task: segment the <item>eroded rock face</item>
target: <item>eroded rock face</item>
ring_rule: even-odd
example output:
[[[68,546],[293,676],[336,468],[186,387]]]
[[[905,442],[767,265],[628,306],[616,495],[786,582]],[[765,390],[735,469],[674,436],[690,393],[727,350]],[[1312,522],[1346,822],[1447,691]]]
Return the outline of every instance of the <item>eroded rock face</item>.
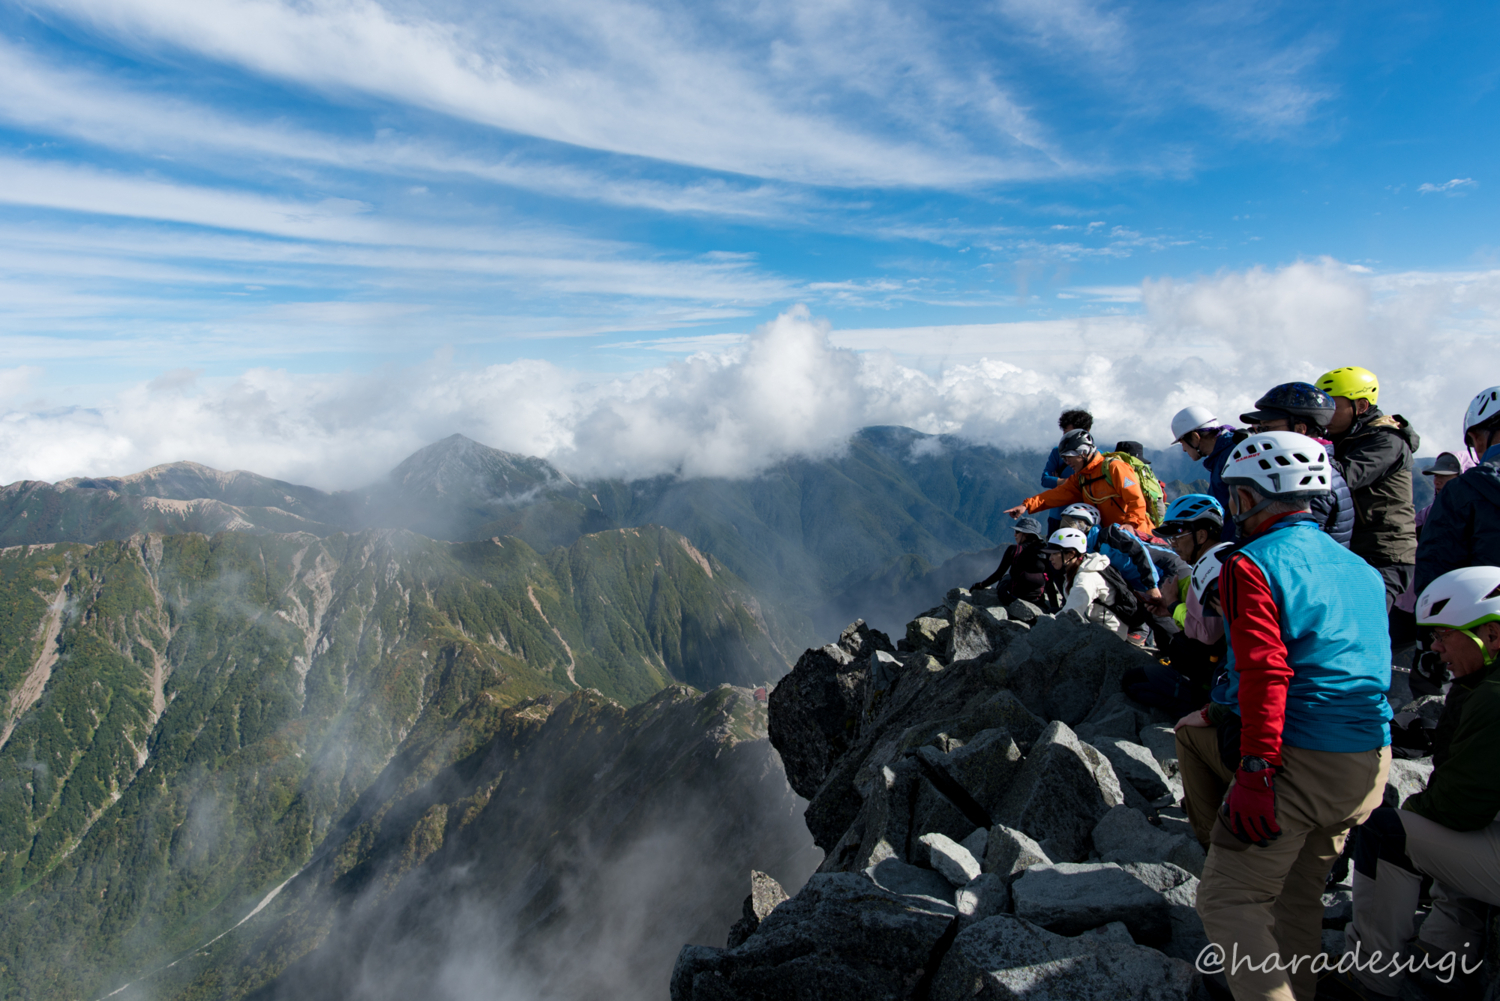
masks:
[[[797,790],[810,798],[805,821],[827,857],[809,886],[756,921],[741,921],[749,934],[730,949],[684,948],[673,982],[673,999],[823,998],[1168,998],[1192,996],[1199,978],[1188,963],[1204,940],[1193,906],[1204,854],[1182,822],[1171,719],[1126,697],[1118,685],[1124,673],[1150,656],[1074,615],[1052,616],[1032,606],[984,607],[959,588],[910,625],[897,652],[857,622],[835,644],[807,652],[770,699],[771,734]]]

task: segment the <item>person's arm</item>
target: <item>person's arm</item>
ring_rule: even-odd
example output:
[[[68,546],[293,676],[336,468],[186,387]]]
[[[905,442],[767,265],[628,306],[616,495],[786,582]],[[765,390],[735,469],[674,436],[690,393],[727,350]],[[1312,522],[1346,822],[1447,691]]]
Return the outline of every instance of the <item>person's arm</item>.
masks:
[[[1456,832],[1480,830],[1492,823],[1500,812],[1500,773],[1495,766],[1500,760],[1500,687],[1494,682],[1484,682],[1467,700],[1447,756],[1431,775],[1426,789],[1407,800],[1403,807]]]
[[[1102,587],[1107,592],[1107,585],[1100,574],[1080,570],[1076,575],[1072,586],[1060,611],[1076,610],[1087,621],[1091,621],[1090,611]]]
[[[1160,579],[1154,563],[1141,540],[1130,531],[1117,525],[1110,525],[1100,529],[1100,541],[1125,554],[1135,569],[1144,591],[1158,587]]]
[[[1352,444],[1347,454],[1335,454],[1333,460],[1339,467],[1350,490],[1357,491],[1376,483],[1399,465],[1407,448],[1405,440],[1392,430],[1381,430],[1376,433],[1360,435]]]
[[[1020,547],[1015,544],[1006,548],[997,569],[986,579],[974,585],[970,590],[976,590],[990,586],[999,582],[1010,568],[1016,553]]]
[[[1079,485],[1081,479],[1075,475],[1059,482],[1057,486],[1026,499],[1018,507],[1029,513],[1051,508],[1062,507],[1082,501],[1082,494]]]
[[[1239,677],[1238,698],[1242,723],[1241,752],[1243,756],[1258,756],[1274,766],[1282,765],[1281,746],[1287,691],[1293,673],[1287,662],[1287,652],[1280,627],[1280,614],[1261,569],[1249,558],[1238,552],[1230,557],[1220,575],[1221,602]]]
[[[1060,481],[1059,470],[1067,467],[1062,465],[1057,446],[1054,446],[1044,466],[1040,479],[1040,484],[1045,490],[1057,486]]]

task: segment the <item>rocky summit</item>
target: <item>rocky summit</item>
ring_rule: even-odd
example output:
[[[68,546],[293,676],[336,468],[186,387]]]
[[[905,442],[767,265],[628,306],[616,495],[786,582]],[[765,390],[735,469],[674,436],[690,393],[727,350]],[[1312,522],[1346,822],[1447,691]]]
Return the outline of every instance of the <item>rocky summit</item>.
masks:
[[[799,892],[788,897],[757,875],[744,916],[725,946],[686,945],[670,981],[672,1001],[996,998],[1167,999],[1209,996],[1193,962],[1207,941],[1193,906],[1204,857],[1183,813],[1170,718],[1123,695],[1120,677],[1152,656],[1072,613],[1049,615],[1023,602],[997,608],[990,597],[955,588],[943,604],[914,619],[898,644],[858,620],[827,646],[808,650],[769,696],[769,731],[794,789],[810,801],[804,820],[826,859]]]

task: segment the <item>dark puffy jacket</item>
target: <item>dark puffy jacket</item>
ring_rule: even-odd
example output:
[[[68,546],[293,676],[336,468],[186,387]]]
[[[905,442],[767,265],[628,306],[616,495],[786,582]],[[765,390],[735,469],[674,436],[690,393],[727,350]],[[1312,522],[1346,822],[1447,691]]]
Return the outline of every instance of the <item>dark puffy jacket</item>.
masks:
[[[1413,455],[1421,440],[1401,416],[1388,416],[1372,407],[1347,432],[1334,437],[1334,463],[1339,467],[1353,498],[1356,519],[1350,549],[1375,566],[1413,564],[1416,559],[1415,507],[1413,499]]]
[[[1222,473],[1230,451],[1237,443],[1247,437],[1250,432],[1226,427],[1220,429],[1214,448],[1208,456],[1202,460],[1209,474],[1209,493],[1218,500],[1226,514],[1221,534],[1221,541],[1234,541],[1236,537],[1236,524],[1229,515],[1229,490],[1222,478]]]
[[[1327,533],[1342,546],[1350,548],[1355,522],[1355,509],[1350,490],[1336,463],[1332,466],[1332,488],[1330,492],[1313,500],[1311,510]]]
[[[1487,452],[1484,461],[1450,481],[1435,499],[1423,528],[1416,559],[1415,587],[1418,594],[1439,576],[1451,570],[1476,565],[1500,565],[1500,447]]]

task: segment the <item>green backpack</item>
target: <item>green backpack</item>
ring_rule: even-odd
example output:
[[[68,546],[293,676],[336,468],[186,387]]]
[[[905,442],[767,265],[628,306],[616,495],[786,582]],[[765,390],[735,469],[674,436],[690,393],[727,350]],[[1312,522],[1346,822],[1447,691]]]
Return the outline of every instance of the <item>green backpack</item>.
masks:
[[[1159,526],[1164,520],[1166,505],[1163,486],[1155,474],[1150,464],[1124,451],[1106,452],[1105,459],[1119,459],[1127,463],[1138,476],[1146,504],[1148,514],[1153,526]]]

